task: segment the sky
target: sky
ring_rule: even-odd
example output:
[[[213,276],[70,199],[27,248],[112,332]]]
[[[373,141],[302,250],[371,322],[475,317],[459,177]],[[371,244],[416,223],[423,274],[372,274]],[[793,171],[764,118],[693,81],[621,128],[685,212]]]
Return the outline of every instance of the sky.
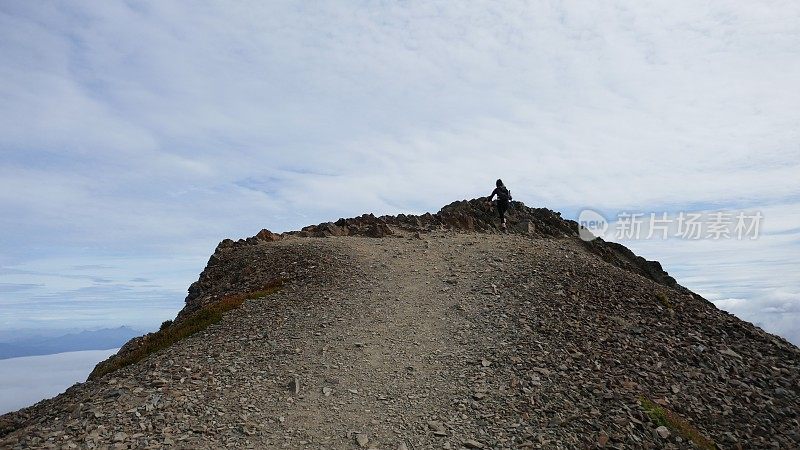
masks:
[[[674,1],[334,2],[12,1],[0,1],[0,330],[131,326],[151,329],[174,316],[220,239],[252,236],[264,227],[277,232],[368,212],[379,214],[432,212],[455,200],[488,195],[496,178],[503,177],[516,199],[534,207],[548,207],[574,219],[586,207],[612,218],[620,212],[761,211],[765,219],[757,240],[636,240],[622,242],[646,258],[659,260],[678,281],[744,319],[800,344],[800,216],[800,3],[793,1]]]

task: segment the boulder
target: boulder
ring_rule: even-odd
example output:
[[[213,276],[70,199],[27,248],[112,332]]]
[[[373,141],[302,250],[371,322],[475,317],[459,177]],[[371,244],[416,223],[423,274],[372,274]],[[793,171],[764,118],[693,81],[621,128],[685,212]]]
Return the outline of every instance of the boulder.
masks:
[[[281,235],[274,233],[267,229],[262,229],[255,237],[260,240],[265,241],[277,241],[281,239]]]

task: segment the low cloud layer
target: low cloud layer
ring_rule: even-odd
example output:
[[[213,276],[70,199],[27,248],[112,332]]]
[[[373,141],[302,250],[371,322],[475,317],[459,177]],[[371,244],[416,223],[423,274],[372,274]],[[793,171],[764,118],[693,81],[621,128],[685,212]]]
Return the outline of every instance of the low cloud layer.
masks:
[[[87,324],[152,326],[173,315],[219,239],[252,235],[264,227],[279,231],[366,212],[387,213],[432,211],[456,199],[488,195],[494,179],[502,176],[519,200],[575,216],[581,208],[649,211],[722,208],[767,209],[765,231],[783,237],[758,239],[744,259],[735,251],[712,246],[699,253],[683,246],[639,244],[649,259],[660,259],[686,285],[720,300],[742,299],[719,304],[766,326],[787,322],[793,309],[775,313],[770,298],[796,304],[798,264],[783,257],[800,246],[798,174],[800,170],[800,89],[800,6],[797,2],[701,4],[689,1],[647,5],[632,0],[609,3],[494,2],[351,5],[210,2],[191,3],[23,2],[0,4],[0,223],[0,327],[35,326],[75,321]],[[797,327],[775,328],[795,337]]]
[[[43,399],[58,395],[77,382],[84,382],[96,364],[115,353],[118,349],[106,350],[70,352],[51,355],[25,357],[0,360],[0,415],[32,405]]]

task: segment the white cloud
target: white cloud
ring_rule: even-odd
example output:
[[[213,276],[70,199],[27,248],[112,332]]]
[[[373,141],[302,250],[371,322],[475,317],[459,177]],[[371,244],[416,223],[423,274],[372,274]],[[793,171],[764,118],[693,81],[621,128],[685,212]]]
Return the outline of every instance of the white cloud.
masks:
[[[180,285],[189,285],[219,239],[252,235],[263,227],[281,231],[364,212],[389,213],[434,210],[455,199],[487,194],[495,177],[505,178],[518,200],[570,211],[586,206],[609,210],[632,208],[643,210],[706,208],[710,205],[763,209],[777,204],[766,220],[788,231],[797,223],[800,163],[800,89],[800,6],[797,2],[701,4],[694,2],[496,2],[347,5],[211,2],[177,3],[17,3],[0,5],[0,194],[1,266],[64,271],[51,262],[71,254],[87,260],[134,254],[186,259]],[[737,260],[737,269],[784,274],[770,279],[773,289],[782,289],[798,270],[795,262],[775,263],[783,250],[763,240],[756,244],[764,262]],[[668,248],[646,255],[677,265],[702,254],[674,254]],[[703,265],[686,277],[708,280],[721,275]],[[58,283],[43,288],[53,294],[83,293]],[[0,282],[37,284],[35,277],[19,281],[0,274]],[[720,298],[736,295],[719,285]]]
[[[59,394],[75,383],[84,382],[96,364],[115,353],[118,349],[100,350],[70,352],[51,355],[24,357],[0,360],[0,415],[12,411],[35,404],[39,401]]]

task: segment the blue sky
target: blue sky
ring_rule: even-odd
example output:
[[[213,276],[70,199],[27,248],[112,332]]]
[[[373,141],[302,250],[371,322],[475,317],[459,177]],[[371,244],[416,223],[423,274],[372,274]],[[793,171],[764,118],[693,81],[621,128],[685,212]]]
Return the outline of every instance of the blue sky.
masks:
[[[746,319],[800,343],[800,267],[795,257],[800,247],[800,4],[793,1],[692,2],[324,2],[17,2],[0,0],[0,261],[0,329],[50,327],[153,326],[173,316],[219,240],[250,236],[265,227],[277,232],[364,213],[430,212],[453,200],[489,194],[494,179],[502,177],[521,201],[558,210],[573,218],[585,206],[602,211],[761,210],[765,217],[762,236],[754,242],[635,241],[625,243],[649,259],[659,259],[679,281]]]

